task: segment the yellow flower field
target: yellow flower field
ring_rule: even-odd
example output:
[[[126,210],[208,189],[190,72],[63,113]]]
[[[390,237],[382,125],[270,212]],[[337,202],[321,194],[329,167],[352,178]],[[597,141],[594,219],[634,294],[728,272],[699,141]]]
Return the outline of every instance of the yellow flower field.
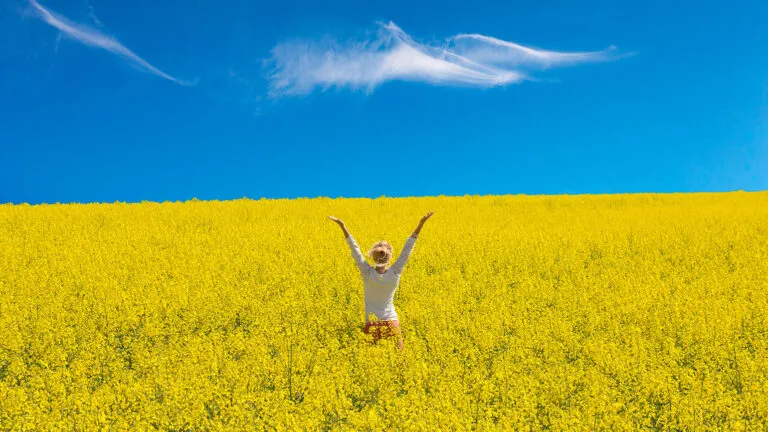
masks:
[[[768,192],[714,194],[655,194],[584,196],[481,196],[413,198],[196,201],[169,203],[62,205],[0,205],[0,430],[234,430],[638,430],[766,430],[768,426]],[[390,339],[373,346],[361,331],[364,322],[362,281],[340,230],[327,216],[342,218],[364,252],[377,240],[388,239],[397,255],[421,216],[431,209],[436,213],[422,230],[395,296],[406,348],[399,353]]]

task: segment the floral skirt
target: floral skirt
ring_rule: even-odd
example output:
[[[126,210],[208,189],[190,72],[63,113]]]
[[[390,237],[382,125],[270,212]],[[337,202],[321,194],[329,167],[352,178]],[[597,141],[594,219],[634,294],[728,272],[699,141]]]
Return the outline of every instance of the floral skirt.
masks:
[[[396,339],[398,348],[402,349],[403,345],[403,339],[402,334],[398,320],[384,320],[375,322],[367,321],[363,330],[365,334],[373,334],[373,342],[375,343],[383,337],[392,337]]]

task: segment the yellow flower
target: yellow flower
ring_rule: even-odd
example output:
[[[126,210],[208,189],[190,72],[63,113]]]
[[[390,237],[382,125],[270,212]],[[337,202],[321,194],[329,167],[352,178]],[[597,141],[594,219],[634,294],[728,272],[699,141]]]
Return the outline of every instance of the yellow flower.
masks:
[[[148,429],[265,430],[641,430],[762,430],[768,420],[768,295],[768,192],[712,194],[653,194],[586,196],[482,196],[409,198],[198,201],[167,203],[63,205],[0,205],[0,430],[143,430]],[[375,344],[362,330],[365,321],[362,282],[339,230],[326,219],[329,213],[342,218],[362,248],[386,238],[398,254],[417,220],[428,208],[436,214],[422,231],[394,299],[402,327],[404,351],[386,338]]]

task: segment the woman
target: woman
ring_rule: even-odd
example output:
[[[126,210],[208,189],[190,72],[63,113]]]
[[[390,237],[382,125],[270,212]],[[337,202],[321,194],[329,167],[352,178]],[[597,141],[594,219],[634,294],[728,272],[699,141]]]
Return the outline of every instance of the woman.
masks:
[[[431,217],[434,212],[430,211],[421,220],[413,233],[406,242],[403,249],[398,258],[391,266],[387,266],[393,254],[392,246],[386,241],[377,242],[368,253],[368,257],[374,261],[375,266],[369,265],[365,260],[357,244],[340,219],[330,216],[328,217],[338,224],[342,229],[355,261],[363,278],[364,286],[364,297],[366,321],[364,332],[369,335],[374,327],[374,342],[382,338],[382,332],[386,336],[396,336],[398,349],[402,349],[403,341],[398,319],[393,303],[393,299],[399,284],[401,274],[414,246],[416,240],[424,223]],[[375,320],[370,319],[372,314]]]

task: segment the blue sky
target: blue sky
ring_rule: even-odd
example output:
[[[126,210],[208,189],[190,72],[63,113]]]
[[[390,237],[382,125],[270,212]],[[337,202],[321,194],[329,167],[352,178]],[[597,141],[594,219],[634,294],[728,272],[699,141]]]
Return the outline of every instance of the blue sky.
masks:
[[[103,0],[0,0],[0,202],[30,203],[257,198],[406,196],[484,194],[554,194],[766,190],[768,183],[768,1],[497,2],[292,2],[134,1],[130,7]]]

